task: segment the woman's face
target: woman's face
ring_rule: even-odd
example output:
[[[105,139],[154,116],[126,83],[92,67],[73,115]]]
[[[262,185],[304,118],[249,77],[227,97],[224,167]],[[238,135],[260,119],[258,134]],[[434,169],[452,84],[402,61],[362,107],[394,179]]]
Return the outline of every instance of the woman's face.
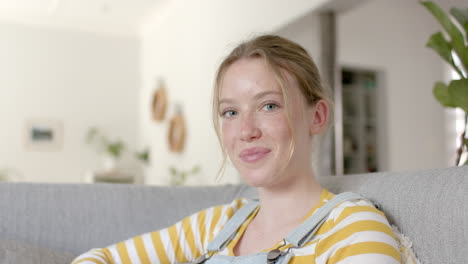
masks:
[[[274,74],[266,65],[263,59],[241,59],[230,66],[224,74],[219,93],[219,109],[221,117],[222,140],[230,159],[247,184],[257,187],[271,187],[283,182],[296,172],[310,167],[310,155],[311,137],[309,127],[309,121],[304,118],[308,112],[305,101],[295,81],[290,80],[286,84],[290,98],[288,106],[291,112],[291,124],[294,128],[296,141],[295,151],[289,164],[287,164],[289,157],[292,135],[287,121],[285,104],[281,89],[275,78]],[[286,166],[287,175],[281,171]]]

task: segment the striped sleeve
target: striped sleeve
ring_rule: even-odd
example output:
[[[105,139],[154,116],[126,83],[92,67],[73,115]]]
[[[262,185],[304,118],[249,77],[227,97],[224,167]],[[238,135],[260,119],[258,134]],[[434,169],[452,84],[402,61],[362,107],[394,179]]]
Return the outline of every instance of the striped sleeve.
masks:
[[[320,239],[317,244],[316,251],[316,258],[315,262],[318,264],[364,264],[376,263],[383,264],[396,264],[401,263],[401,256],[398,244],[384,213],[375,208],[366,201],[361,200],[356,202],[347,201],[342,203],[333,210],[328,221],[332,222],[327,227],[324,233],[320,235]]]
[[[93,249],[75,258],[71,264],[139,264],[180,263],[193,261],[204,253],[208,244],[237,210],[246,203],[246,199],[236,199],[232,203],[209,208],[187,217],[168,228],[143,234],[115,244],[105,248],[99,248]]]

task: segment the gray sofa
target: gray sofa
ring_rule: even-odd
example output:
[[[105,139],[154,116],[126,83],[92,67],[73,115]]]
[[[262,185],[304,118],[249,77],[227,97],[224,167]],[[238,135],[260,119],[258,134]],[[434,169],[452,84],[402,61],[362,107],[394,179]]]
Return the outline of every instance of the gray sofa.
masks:
[[[164,187],[117,184],[43,184],[21,183],[0,183],[0,263],[69,263],[76,255],[95,247],[103,247],[139,234],[163,228],[192,213],[207,207],[228,202],[237,197],[255,197],[255,191],[249,187],[241,185],[235,185],[211,187]],[[380,204],[390,221],[398,226],[402,232],[413,240],[415,252],[424,263],[457,264],[468,263],[466,205],[468,190],[467,182],[468,166],[456,168],[367,174],[339,177],[333,176],[323,177],[318,180],[332,192],[352,191],[364,195]]]

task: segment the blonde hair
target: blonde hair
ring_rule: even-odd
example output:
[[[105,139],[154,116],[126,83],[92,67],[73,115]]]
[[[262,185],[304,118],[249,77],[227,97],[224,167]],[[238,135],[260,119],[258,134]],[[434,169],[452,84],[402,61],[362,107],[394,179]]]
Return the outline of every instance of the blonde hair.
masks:
[[[292,137],[290,148],[289,158],[284,169],[290,161],[295,149],[294,129],[291,123],[291,114],[288,105],[289,99],[289,95],[287,87],[288,77],[292,77],[297,83],[304,98],[308,106],[313,106],[318,100],[323,99],[331,106],[333,105],[330,94],[323,84],[316,65],[306,50],[296,43],[280,36],[272,35],[261,35],[238,45],[222,62],[219,67],[216,74],[212,105],[213,122],[215,130],[223,152],[223,161],[218,173],[217,180],[225,170],[227,155],[221,136],[219,125],[219,101],[220,87],[224,75],[227,70],[232,64],[241,59],[258,58],[264,59],[267,65],[272,70],[281,89],[285,100],[286,115],[289,127]]]

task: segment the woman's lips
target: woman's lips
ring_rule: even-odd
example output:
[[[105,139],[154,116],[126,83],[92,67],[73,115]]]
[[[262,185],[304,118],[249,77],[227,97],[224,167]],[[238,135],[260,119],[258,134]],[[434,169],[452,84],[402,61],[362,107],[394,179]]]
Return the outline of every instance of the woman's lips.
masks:
[[[269,149],[259,147],[256,147],[252,148],[246,149],[241,152],[239,156],[243,162],[252,163],[257,161],[265,157],[271,150]]]

